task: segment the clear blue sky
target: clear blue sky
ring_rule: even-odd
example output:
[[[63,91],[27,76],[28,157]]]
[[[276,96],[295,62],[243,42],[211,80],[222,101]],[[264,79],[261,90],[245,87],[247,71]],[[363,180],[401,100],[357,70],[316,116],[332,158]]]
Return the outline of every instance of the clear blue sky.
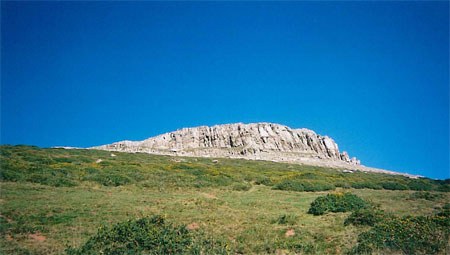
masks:
[[[449,2],[307,2],[1,2],[1,144],[27,144],[45,147],[60,145],[85,147],[110,143],[124,139],[139,140],[184,127],[240,122],[276,122],[295,128],[305,127],[334,138],[342,150],[361,159],[365,165],[439,178],[449,178]]]

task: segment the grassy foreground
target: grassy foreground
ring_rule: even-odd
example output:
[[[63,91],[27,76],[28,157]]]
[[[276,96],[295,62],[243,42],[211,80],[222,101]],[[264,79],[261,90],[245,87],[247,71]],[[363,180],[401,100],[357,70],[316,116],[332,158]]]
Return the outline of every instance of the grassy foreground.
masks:
[[[193,231],[202,231],[218,240],[224,240],[237,254],[279,254],[298,253],[321,254],[342,254],[348,252],[356,245],[359,234],[367,230],[367,226],[343,225],[350,213],[328,213],[317,217],[307,213],[312,201],[320,196],[345,190],[377,205],[380,209],[398,216],[421,216],[432,215],[450,201],[448,190],[448,181],[435,181],[427,179],[413,180],[404,177],[379,174],[356,173],[350,174],[323,168],[258,161],[211,159],[181,158],[140,154],[115,153],[100,151],[51,149],[23,146],[1,146],[1,156],[0,231],[1,235],[0,252],[7,254],[62,254],[68,246],[77,247],[81,245],[101,227],[129,220],[155,215],[161,215],[170,222],[187,225]],[[373,185],[371,190],[364,185]]]

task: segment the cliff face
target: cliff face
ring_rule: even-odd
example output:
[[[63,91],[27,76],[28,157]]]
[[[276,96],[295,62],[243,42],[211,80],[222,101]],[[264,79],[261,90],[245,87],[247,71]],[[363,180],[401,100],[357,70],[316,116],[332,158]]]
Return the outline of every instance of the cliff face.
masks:
[[[167,133],[141,141],[123,141],[96,147],[94,149],[129,152],[141,152],[159,154],[187,156],[244,158],[291,162],[302,162],[307,163],[320,162],[326,165],[333,163],[355,165],[359,165],[359,161],[355,158],[350,159],[346,152],[340,152],[337,145],[331,137],[318,135],[314,131],[306,129],[292,129],[286,126],[272,123],[257,123],[249,124],[238,123],[221,125],[209,127],[205,126],[191,128],[187,128]]]

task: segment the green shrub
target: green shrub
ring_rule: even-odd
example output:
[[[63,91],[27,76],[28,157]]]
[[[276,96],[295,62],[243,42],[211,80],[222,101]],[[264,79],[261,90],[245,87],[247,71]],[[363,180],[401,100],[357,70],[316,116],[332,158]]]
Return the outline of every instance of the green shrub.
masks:
[[[3,181],[10,181],[14,182],[23,180],[24,178],[23,174],[17,171],[6,168],[2,166],[0,166],[0,180]]]
[[[335,182],[334,185],[337,187],[344,188],[342,189],[347,189],[351,188],[351,185],[350,184],[346,182],[338,181],[339,182]]]
[[[442,208],[441,208],[437,214],[437,216],[448,218],[450,218],[450,203],[445,204]]]
[[[273,181],[268,177],[264,176],[262,177],[260,177],[255,180],[255,184],[257,185],[261,185],[270,186],[274,185]]]
[[[405,254],[436,254],[450,248],[448,242],[450,235],[450,217],[434,216],[429,217],[419,216],[417,217],[407,216],[400,218],[388,218],[379,222],[371,229],[359,235],[357,245],[348,253],[353,254],[370,254],[376,251],[384,250],[388,253],[394,253],[391,251],[400,251]]]
[[[345,220],[344,225],[349,225],[351,224],[357,226],[373,226],[377,223],[381,221],[386,217],[387,217],[383,211],[371,208],[365,208],[353,212],[349,215],[347,219]]]
[[[424,179],[417,179],[415,180],[411,180],[408,184],[408,188],[412,190],[421,191],[428,191],[433,189],[433,185],[429,182],[431,181],[427,181]]]
[[[331,184],[327,183],[323,181],[307,181],[289,180],[285,180],[273,186],[273,189],[277,190],[298,191],[300,192],[305,191],[311,192],[318,191],[323,191],[334,190],[335,186]]]
[[[70,255],[85,254],[160,254],[226,254],[227,250],[224,244],[208,239],[203,238],[197,233],[191,232],[183,226],[175,226],[167,222],[160,216],[153,217],[119,223],[110,228],[106,227],[99,228],[98,232],[79,248],[75,248],[69,247],[65,252]]]
[[[383,182],[382,185],[383,189],[390,190],[406,190],[409,188],[405,185],[397,182]]]
[[[335,194],[327,194],[326,196],[322,196],[317,198],[312,202],[308,213],[315,215],[322,215],[328,211],[333,212],[343,212],[352,211],[360,209],[369,207],[369,204],[367,202],[355,195],[350,193],[337,193]]]
[[[304,187],[304,191],[312,192],[319,191],[323,191],[334,190],[335,188],[336,187],[332,184],[327,183],[322,181],[313,181],[309,182],[303,182],[302,184]]]
[[[450,192],[450,184],[441,184],[441,186],[440,184],[436,190],[442,192]]]
[[[351,187],[357,189],[373,189],[377,190],[382,189],[382,186],[378,184],[373,182],[369,182],[365,181],[366,182],[356,182],[351,184]]]

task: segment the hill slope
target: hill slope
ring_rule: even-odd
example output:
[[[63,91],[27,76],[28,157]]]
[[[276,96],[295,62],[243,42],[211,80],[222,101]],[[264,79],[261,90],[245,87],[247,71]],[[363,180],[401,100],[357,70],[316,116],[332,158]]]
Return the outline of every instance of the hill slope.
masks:
[[[413,179],[402,176],[376,173],[346,172],[333,169],[295,164],[235,159],[215,159],[154,155],[142,153],[127,153],[77,149],[45,149],[28,146],[0,146],[0,234],[0,254],[62,254],[67,245],[79,247],[95,234],[98,228],[133,219],[155,215],[165,215],[168,221],[186,225],[195,231],[203,231],[216,239],[224,240],[237,254],[287,254],[291,253],[314,254],[344,254],[356,244],[359,235],[366,231],[366,227],[345,226],[344,222],[350,213],[335,213],[316,216],[307,213],[312,201],[329,192],[336,194],[351,192],[366,200],[371,201],[387,212],[399,216],[433,216],[450,200],[450,186],[448,181],[437,181],[423,178]],[[436,234],[438,240],[443,237]],[[379,253],[391,253],[387,250]]]

